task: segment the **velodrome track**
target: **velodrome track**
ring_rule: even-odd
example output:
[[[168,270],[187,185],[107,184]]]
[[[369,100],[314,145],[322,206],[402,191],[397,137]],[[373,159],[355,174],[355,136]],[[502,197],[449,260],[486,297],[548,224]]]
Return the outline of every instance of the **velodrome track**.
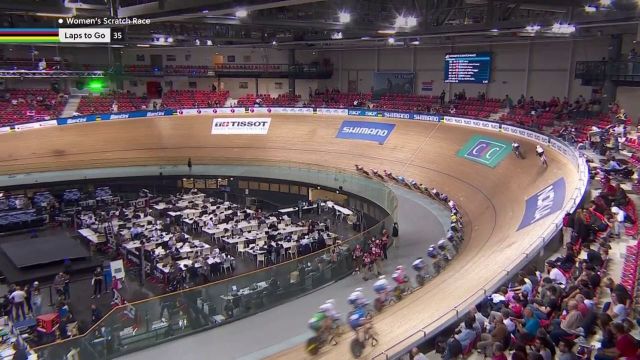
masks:
[[[558,213],[516,232],[523,215],[525,199],[563,176],[566,182],[566,202],[578,183],[578,171],[568,160],[548,148],[549,168],[543,169],[533,155],[534,145],[520,138],[527,160],[519,160],[509,156],[494,169],[457,157],[456,152],[476,133],[498,138],[509,138],[504,134],[459,126],[415,121],[369,118],[357,119],[393,123],[397,126],[385,144],[334,138],[341,122],[349,116],[299,115],[271,115],[272,121],[268,135],[211,135],[211,116],[186,116],[113,121],[39,129],[0,135],[0,173],[8,174],[115,166],[161,164],[185,164],[189,156],[195,164],[237,163],[284,163],[352,171],[355,163],[379,169],[387,169],[448,193],[463,208],[467,237],[463,251],[445,271],[425,287],[376,317],[375,324],[381,342],[368,356],[380,352],[441,317],[441,321],[456,314],[451,309],[458,304],[462,311],[472,302],[460,304],[463,300],[478,294],[478,290],[506,273],[538,239]],[[348,353],[348,338],[343,338],[339,345],[319,354],[321,359],[344,359]],[[301,346],[274,356],[280,359],[304,359]],[[301,329],[307,319],[301,319]]]

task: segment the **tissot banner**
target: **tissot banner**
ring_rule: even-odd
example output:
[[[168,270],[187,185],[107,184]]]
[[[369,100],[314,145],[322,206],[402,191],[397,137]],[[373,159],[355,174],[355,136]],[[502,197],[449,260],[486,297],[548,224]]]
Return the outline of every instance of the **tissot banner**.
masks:
[[[213,120],[211,133],[215,135],[218,134],[226,135],[230,134],[247,135],[267,135],[270,124],[271,118],[255,118],[247,117],[245,118],[217,118]]]

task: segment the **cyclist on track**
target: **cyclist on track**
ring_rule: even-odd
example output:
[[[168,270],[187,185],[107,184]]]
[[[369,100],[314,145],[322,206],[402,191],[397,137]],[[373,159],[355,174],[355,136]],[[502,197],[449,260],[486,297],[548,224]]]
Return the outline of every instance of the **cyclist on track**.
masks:
[[[547,160],[545,155],[544,150],[540,145],[536,145],[536,155],[540,158],[541,162],[544,166],[547,166]]]
[[[358,308],[350,313],[349,320],[349,325],[356,334],[359,340],[363,342],[369,337],[372,328],[372,324],[371,320],[367,318],[367,314],[365,309],[361,308]],[[376,338],[372,339],[377,343]]]
[[[319,309],[319,311],[314,314],[308,322],[309,328],[314,331],[317,336],[325,340],[330,333],[332,326],[332,320],[330,316],[326,313],[326,309],[323,304]]]
[[[512,150],[517,158],[522,158],[522,155],[520,149],[520,144],[514,140],[512,143]]]

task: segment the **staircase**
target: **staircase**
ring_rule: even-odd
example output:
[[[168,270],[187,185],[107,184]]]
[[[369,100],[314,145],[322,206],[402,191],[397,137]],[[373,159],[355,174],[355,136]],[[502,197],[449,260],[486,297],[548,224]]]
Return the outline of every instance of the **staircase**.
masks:
[[[61,115],[63,117],[70,117],[74,115],[77,111],[80,102],[83,96],[79,95],[71,95],[69,98]]]
[[[489,120],[491,120],[498,121],[502,115],[508,113],[508,110],[506,109],[501,109],[497,112],[493,113],[489,116]]]
[[[153,103],[156,102],[157,106],[158,110],[159,109],[162,102],[162,99],[160,98],[156,99],[150,99],[148,104],[147,105],[147,109],[153,109]]]

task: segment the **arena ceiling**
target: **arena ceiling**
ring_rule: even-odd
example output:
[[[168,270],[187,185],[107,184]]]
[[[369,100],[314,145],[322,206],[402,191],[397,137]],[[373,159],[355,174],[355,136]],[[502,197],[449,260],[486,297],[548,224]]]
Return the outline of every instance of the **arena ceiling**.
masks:
[[[196,38],[204,46],[270,46],[316,48],[390,46],[413,46],[511,41],[515,38],[548,37],[590,37],[603,36],[613,33],[638,33],[638,25],[640,0],[275,0],[39,0],[0,0],[2,27],[56,26],[58,18],[63,16],[90,17],[95,16],[149,18],[152,22],[148,25],[131,25],[127,27],[127,45],[176,46],[195,46]],[[394,38],[393,44],[388,40]]]

